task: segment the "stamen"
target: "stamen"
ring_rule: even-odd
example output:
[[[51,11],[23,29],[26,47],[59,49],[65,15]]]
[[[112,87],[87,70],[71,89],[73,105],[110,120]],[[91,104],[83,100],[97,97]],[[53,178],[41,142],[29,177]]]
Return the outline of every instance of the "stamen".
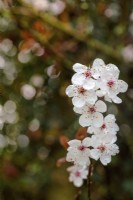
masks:
[[[83,94],[87,91],[82,87],[80,87],[79,89],[78,87],[78,92],[81,94]]]
[[[106,128],[106,124],[103,124],[101,127],[101,129],[105,129]]]
[[[92,75],[91,71],[89,70],[88,69],[85,73],[86,78],[90,78]]]
[[[82,145],[80,146],[79,147],[78,149],[81,151],[84,151],[86,147]]]
[[[80,177],[80,175],[81,175],[79,171],[76,171],[75,174],[76,177]]]
[[[111,87],[109,88],[113,87],[115,82],[112,80],[111,80],[107,82],[108,87]]]
[[[103,145],[100,146],[96,148],[99,149],[101,152],[102,154],[105,150],[107,148]]]
[[[89,108],[89,112],[93,113],[97,111],[96,110],[94,106]]]

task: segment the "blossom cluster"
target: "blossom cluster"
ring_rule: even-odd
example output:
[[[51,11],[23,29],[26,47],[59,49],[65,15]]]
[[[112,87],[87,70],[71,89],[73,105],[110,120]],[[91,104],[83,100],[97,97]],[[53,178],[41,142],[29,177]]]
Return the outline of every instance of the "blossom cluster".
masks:
[[[69,148],[68,146],[67,152],[66,161],[71,162],[75,165],[67,169],[70,174],[69,180],[74,183],[75,186],[80,187],[83,183],[83,179],[87,179],[88,171],[88,167],[90,164],[90,159],[98,160],[99,159],[104,166],[111,162],[111,157],[119,153],[119,148],[115,143],[117,139],[117,132],[119,131],[119,127],[116,123],[116,119],[113,114],[109,114],[104,117],[103,115],[107,110],[107,106],[105,102],[113,102],[118,104],[123,101],[118,97],[118,93],[125,93],[128,87],[127,83],[122,80],[119,80],[119,76],[120,72],[117,66],[110,64],[106,65],[102,59],[96,58],[90,68],[84,65],[77,63],[73,65],[73,69],[75,73],[72,78],[72,85],[69,85],[66,89],[66,94],[72,98],[72,102],[74,106],[73,110],[80,115],[79,120],[79,124],[83,127],[87,127],[87,131],[90,135],[82,140],[75,139],[68,142]]]

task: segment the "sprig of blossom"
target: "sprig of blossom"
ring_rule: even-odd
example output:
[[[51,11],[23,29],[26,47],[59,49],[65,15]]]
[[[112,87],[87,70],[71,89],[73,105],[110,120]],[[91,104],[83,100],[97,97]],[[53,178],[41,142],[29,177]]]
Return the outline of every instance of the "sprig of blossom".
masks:
[[[66,170],[70,173],[69,180],[71,182],[73,182],[76,187],[82,186],[84,179],[87,179],[88,171],[87,169],[91,162],[91,159],[97,160],[99,159],[104,166],[111,162],[111,157],[119,153],[119,147],[115,143],[117,140],[117,132],[119,131],[119,127],[116,123],[116,119],[113,114],[109,114],[104,117],[103,115],[107,110],[107,106],[104,101],[113,102],[117,104],[123,102],[118,96],[118,94],[126,92],[128,87],[127,83],[122,80],[119,80],[119,76],[120,72],[117,66],[110,64],[106,65],[102,59],[96,58],[91,67],[88,67],[79,63],[73,64],[73,69],[75,73],[72,78],[72,84],[66,88],[66,94],[72,98],[73,110],[77,113],[81,115],[79,118],[79,124],[83,127],[87,127],[87,132],[89,133],[89,137],[86,137],[82,140],[74,139],[69,141],[67,151],[66,161],[74,163],[75,164]]]

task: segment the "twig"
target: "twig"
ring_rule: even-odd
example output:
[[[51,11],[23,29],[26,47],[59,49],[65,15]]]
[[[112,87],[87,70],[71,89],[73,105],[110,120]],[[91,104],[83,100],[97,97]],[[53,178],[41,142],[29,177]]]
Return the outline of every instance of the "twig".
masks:
[[[83,43],[87,44],[87,46],[100,51],[109,56],[118,60],[121,60],[121,56],[119,52],[119,50],[115,50],[109,46],[96,39],[92,38],[92,36],[85,34],[78,33],[70,24],[66,23],[63,22],[58,19],[57,18],[46,13],[40,12],[30,7],[29,7],[21,1],[19,0],[21,3],[25,8],[26,9],[21,9],[21,7],[13,8],[11,10],[12,13],[17,16],[17,17],[22,15],[23,16],[30,18],[39,18],[44,22],[42,23],[47,24],[55,29],[68,35],[73,37],[76,40]]]
[[[79,190],[75,196],[75,200],[80,200],[81,192],[81,190]]]
[[[89,171],[88,176],[88,200],[92,200],[91,197],[91,187],[92,183],[91,178],[93,167],[92,163],[91,162],[88,170]]]

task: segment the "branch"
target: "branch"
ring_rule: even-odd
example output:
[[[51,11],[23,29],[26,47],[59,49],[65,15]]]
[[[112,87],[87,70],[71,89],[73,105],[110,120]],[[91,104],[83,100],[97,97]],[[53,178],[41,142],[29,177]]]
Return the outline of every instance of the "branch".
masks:
[[[56,18],[57,17],[52,16],[49,14],[38,11],[32,8],[21,2],[21,4],[25,7],[23,8],[19,7],[15,8],[11,8],[11,12],[18,17],[19,16],[21,15],[26,16],[30,18],[39,18],[43,21],[44,25],[45,23],[57,30],[66,34],[73,37],[76,40],[83,43],[87,44],[87,46],[100,51],[106,55],[110,56],[111,57],[118,60],[121,60],[121,56],[118,50],[115,50],[107,45],[98,40],[91,37],[88,37],[88,35],[78,33],[73,27],[69,24],[65,22],[65,23]]]
[[[89,171],[88,178],[88,200],[91,200],[91,187],[92,183],[91,179],[93,167],[92,163],[91,162],[88,170]]]

